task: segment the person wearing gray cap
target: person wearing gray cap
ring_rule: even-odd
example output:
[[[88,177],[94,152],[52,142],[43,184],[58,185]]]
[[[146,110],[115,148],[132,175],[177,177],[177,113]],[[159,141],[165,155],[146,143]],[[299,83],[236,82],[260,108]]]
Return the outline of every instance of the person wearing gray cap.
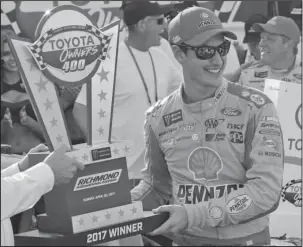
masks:
[[[279,16],[275,16],[266,23],[255,23],[252,27],[255,31],[260,33],[261,37],[260,44],[259,43],[261,57],[260,62],[242,71],[239,81],[241,84],[258,89],[263,91],[265,86],[265,79],[273,79],[302,84],[302,67],[298,52],[298,45],[300,45],[300,30],[296,23],[290,18]]]
[[[268,97],[260,91],[229,82],[222,77],[230,44],[228,39],[236,39],[236,35],[224,29],[220,20],[211,10],[199,7],[191,7],[179,13],[169,24],[168,33],[176,58],[183,67],[184,81],[179,89],[149,109],[146,114],[145,130],[146,146],[145,162],[147,167],[142,171],[142,182],[131,191],[132,200],[142,200],[144,209],[158,213],[167,212],[171,215],[168,220],[150,234],[155,235],[162,234],[172,239],[175,244],[184,246],[237,245],[263,245],[270,244],[269,222],[269,214],[275,210],[279,203],[282,186],[284,157],[282,135],[275,107]]]

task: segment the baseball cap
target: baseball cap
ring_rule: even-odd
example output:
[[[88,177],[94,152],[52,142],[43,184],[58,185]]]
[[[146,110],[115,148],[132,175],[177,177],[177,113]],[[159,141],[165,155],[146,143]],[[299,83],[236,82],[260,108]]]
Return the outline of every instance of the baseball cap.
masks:
[[[152,2],[145,0],[128,0],[123,2],[121,7],[123,11],[123,17],[124,21],[127,26],[133,25],[137,23],[141,20],[148,16],[158,16],[164,14],[165,10],[156,2]]]
[[[245,23],[244,29],[245,31],[245,36],[243,40],[243,43],[258,42],[260,41],[260,33],[255,31],[252,27],[255,23],[263,23],[265,24],[268,20],[268,18],[260,14],[253,14]]]
[[[184,42],[189,45],[196,46],[205,43],[208,39],[217,34],[222,34],[228,38],[235,40],[237,39],[237,36],[233,33],[224,29],[222,24],[219,18],[210,10],[202,7],[198,7],[194,6],[186,9],[182,11],[169,23],[168,27],[168,31],[169,41],[174,44],[178,44]]]
[[[265,24],[257,23],[253,25],[253,29],[258,32],[262,32],[265,31],[270,33],[279,35],[283,35],[299,44],[300,40],[300,30],[296,23],[290,18],[289,18],[282,16],[276,16],[271,19]]]

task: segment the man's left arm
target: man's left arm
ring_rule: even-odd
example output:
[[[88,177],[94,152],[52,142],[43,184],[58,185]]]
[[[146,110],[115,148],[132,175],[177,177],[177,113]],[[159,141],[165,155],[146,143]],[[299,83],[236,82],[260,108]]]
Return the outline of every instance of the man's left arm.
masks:
[[[245,139],[245,144],[246,148],[244,165],[246,169],[246,173],[247,181],[242,188],[232,192],[224,197],[213,199],[207,202],[203,202],[193,205],[184,205],[188,218],[188,228],[197,227],[201,228],[210,227],[223,227],[229,225],[240,224],[248,222],[264,216],[274,211],[278,206],[282,187],[284,163],[284,153],[282,133],[276,110],[273,103],[268,103],[258,109],[249,122]]]

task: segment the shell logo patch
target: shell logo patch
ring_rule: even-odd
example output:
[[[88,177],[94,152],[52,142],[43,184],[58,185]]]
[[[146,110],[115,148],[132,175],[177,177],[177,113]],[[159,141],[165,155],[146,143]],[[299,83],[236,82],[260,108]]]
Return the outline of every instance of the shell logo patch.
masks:
[[[190,154],[188,158],[188,168],[191,173],[192,173],[195,180],[203,180],[201,179],[210,180],[214,180],[218,179],[218,176],[220,172],[223,168],[223,164],[221,158],[217,152],[216,152],[212,149],[205,147],[201,147],[194,149]]]

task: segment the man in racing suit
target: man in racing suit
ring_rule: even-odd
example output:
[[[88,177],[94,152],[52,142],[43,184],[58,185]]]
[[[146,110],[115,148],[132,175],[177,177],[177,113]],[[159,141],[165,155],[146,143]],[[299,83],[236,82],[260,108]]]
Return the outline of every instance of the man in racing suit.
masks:
[[[292,19],[281,16],[276,16],[270,20],[265,24],[254,24],[253,27],[254,30],[261,33],[260,49],[261,53],[261,57],[260,62],[256,62],[249,67],[243,70],[239,80],[240,84],[255,88],[263,91],[265,86],[265,79],[273,79],[296,83],[302,83],[302,64],[298,52],[298,48],[301,44],[300,39],[300,31],[298,26]]]
[[[131,192],[133,200],[142,200],[145,211],[153,209],[153,213],[169,212],[170,216],[166,222],[152,232],[151,235],[163,234],[174,240],[177,245],[262,245],[270,243],[269,224],[269,214],[278,207],[282,185],[284,153],[281,129],[275,107],[268,97],[261,92],[241,85],[227,82],[222,76],[228,50],[224,37],[235,38],[235,35],[223,29],[221,22],[213,12],[201,7],[193,7],[183,11],[175,17],[169,25],[169,37],[173,44],[174,54],[183,67],[184,82],[180,88],[147,111],[145,126],[146,156],[145,154],[146,167],[142,172],[142,181]]]

